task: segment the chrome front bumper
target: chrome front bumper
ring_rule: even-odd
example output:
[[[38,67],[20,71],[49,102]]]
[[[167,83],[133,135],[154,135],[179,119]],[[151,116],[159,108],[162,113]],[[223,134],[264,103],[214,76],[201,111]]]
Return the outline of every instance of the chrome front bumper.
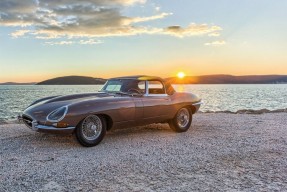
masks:
[[[197,112],[198,111],[200,107],[203,103],[204,102],[200,101],[198,102],[192,104],[192,105],[195,109],[193,112],[193,114]]]
[[[75,128],[75,127],[58,128],[51,126],[42,125],[38,123],[38,122],[34,120],[31,123],[30,121],[31,126],[29,126],[27,122],[25,124],[23,117],[19,115],[18,118],[18,119],[20,122],[24,122],[25,125],[29,128],[34,131],[40,132],[51,133],[62,133],[69,134],[74,132]]]
[[[191,105],[195,106],[199,106],[203,104],[203,102],[201,101],[199,102],[194,103]]]

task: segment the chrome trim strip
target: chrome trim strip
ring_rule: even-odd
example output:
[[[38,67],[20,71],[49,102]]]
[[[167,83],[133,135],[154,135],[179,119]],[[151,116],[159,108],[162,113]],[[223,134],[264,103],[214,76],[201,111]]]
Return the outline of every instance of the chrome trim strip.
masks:
[[[201,101],[199,102],[193,103],[192,105],[194,106],[203,104],[203,102]]]
[[[30,128],[34,131],[37,131],[38,129],[36,126],[38,125],[37,121],[33,120],[32,123],[32,127]]]
[[[50,127],[52,126],[37,125],[36,128],[39,129],[45,130],[58,131],[64,131],[73,130],[76,128],[74,127],[60,128]]]
[[[156,80],[154,81],[157,81],[161,83],[163,87],[165,93],[163,94],[150,94],[149,91],[149,82],[147,79],[145,82],[146,87],[145,94],[142,96],[168,96],[168,94],[167,94],[165,85],[162,81]]]
[[[153,96],[158,96],[160,97],[165,96],[169,96],[166,94],[146,94],[143,96],[148,96],[146,97]]]
[[[145,94],[143,95],[148,95],[150,93],[148,92],[149,86],[149,82],[147,81],[145,81]]]
[[[32,130],[37,131],[43,130],[54,131],[70,131],[75,129],[75,127],[59,128],[58,128],[51,126],[47,126],[38,124],[36,121],[33,121],[32,124]]]
[[[67,106],[63,106],[56,109],[51,112],[47,115],[46,120],[53,123],[56,123],[62,120],[63,120],[66,115],[68,111],[68,106],[66,105]],[[57,120],[50,120],[49,117],[51,114],[57,110],[62,109],[60,108],[65,108],[65,110],[63,116]]]

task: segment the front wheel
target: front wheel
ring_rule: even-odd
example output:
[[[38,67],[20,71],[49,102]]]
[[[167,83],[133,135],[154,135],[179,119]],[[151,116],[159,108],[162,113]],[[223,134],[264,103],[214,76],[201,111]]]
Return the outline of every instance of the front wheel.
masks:
[[[192,114],[190,109],[186,107],[182,107],[184,108],[179,109],[177,113],[173,119],[171,121],[170,119],[169,125],[171,129],[177,132],[185,132],[190,128],[192,121]]]
[[[91,115],[89,116],[88,116],[77,125],[76,132],[76,137],[80,144],[87,147],[91,147],[95,146],[101,142],[105,135],[107,126],[105,119],[103,117],[95,115]]]

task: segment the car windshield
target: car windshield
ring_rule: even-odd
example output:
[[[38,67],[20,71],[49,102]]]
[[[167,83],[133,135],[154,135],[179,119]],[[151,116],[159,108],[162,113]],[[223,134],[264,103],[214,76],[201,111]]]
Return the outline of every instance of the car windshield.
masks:
[[[115,93],[126,94],[144,94],[145,92],[145,82],[143,81],[132,79],[110,79],[112,80],[108,80],[101,90],[101,92]]]

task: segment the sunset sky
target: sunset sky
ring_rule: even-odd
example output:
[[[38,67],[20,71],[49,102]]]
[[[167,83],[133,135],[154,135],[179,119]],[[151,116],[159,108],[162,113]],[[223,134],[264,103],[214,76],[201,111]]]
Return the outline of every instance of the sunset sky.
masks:
[[[187,75],[227,74],[238,75],[277,74],[287,74],[287,1],[253,0],[96,0],[0,0],[0,82],[35,82],[59,76],[76,75],[106,78],[110,77],[141,74],[154,75],[165,77],[174,76],[181,70]]]

